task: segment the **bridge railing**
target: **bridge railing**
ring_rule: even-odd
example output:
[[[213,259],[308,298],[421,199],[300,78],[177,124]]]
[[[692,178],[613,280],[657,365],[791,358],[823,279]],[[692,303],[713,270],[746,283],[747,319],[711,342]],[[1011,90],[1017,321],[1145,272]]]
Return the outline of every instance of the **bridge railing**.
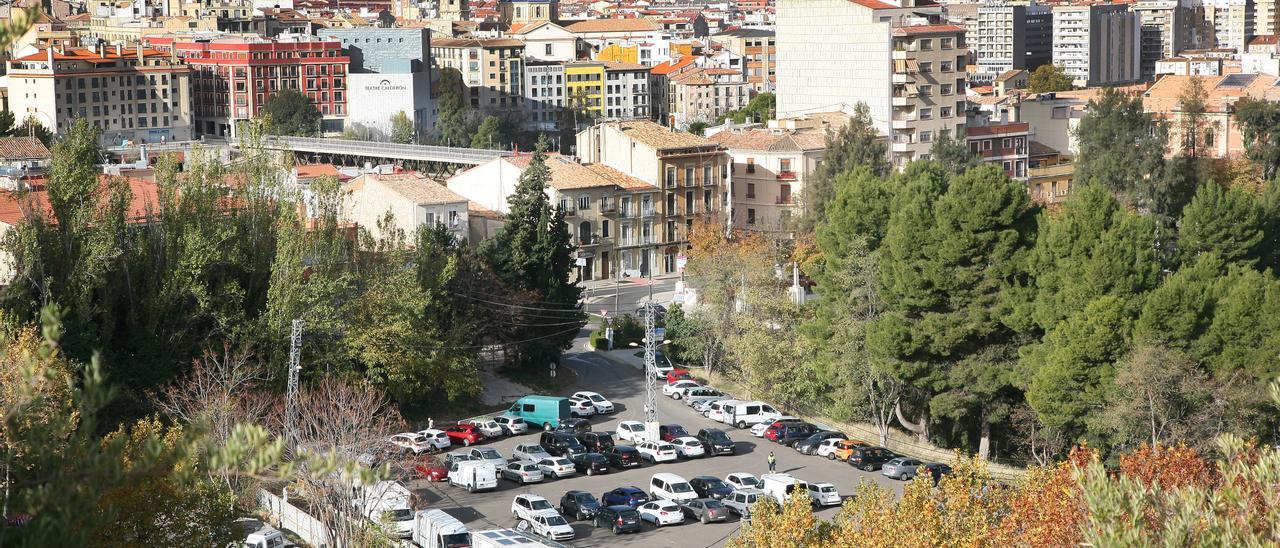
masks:
[[[382,142],[285,136],[266,136],[263,144],[272,148],[287,148],[295,151],[318,152],[385,158],[438,161],[446,161],[458,163],[481,164],[500,157],[512,155],[509,151],[476,149],[440,146],[403,144]]]

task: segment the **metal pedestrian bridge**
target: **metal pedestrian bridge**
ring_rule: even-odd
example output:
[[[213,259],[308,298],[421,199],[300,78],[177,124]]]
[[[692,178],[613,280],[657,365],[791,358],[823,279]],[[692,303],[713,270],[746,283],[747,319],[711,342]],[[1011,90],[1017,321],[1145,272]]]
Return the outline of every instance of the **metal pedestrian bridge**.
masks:
[[[263,136],[261,143],[264,148],[322,155],[357,157],[392,160],[465,165],[479,165],[500,157],[512,155],[508,151],[391,143],[383,142],[287,136]]]

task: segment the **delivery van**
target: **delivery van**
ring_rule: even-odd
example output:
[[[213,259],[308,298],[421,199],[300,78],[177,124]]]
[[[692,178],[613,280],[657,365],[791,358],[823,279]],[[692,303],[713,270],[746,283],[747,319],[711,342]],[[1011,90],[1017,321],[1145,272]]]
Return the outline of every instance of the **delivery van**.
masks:
[[[547,396],[532,395],[523,397],[516,401],[505,414],[522,418],[525,422],[535,426],[540,426],[547,431],[552,430],[559,426],[561,421],[572,417],[568,398]]]
[[[439,509],[419,510],[415,515],[412,539],[420,548],[463,548],[471,546],[471,538],[467,528],[460,520]]]
[[[449,474],[449,483],[454,486],[464,488],[469,492],[482,491],[496,489],[497,485],[497,468],[492,463],[477,460],[475,461],[461,461],[454,464]]]

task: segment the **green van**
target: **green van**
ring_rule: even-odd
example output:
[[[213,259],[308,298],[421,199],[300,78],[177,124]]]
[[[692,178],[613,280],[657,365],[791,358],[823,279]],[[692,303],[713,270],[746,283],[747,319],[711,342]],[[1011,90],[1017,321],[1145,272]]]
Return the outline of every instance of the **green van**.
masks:
[[[559,426],[560,421],[571,417],[569,399],[562,397],[557,397],[533,395],[523,397],[516,401],[506,413],[510,415],[522,418],[531,425],[540,425],[546,430],[551,430]]]

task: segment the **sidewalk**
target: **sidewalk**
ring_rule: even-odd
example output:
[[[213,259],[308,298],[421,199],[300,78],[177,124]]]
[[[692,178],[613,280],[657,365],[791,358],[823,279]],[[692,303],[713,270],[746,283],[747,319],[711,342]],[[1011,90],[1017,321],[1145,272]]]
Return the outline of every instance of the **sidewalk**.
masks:
[[[585,289],[597,290],[614,288],[616,286],[624,287],[631,286],[646,286],[654,283],[671,280],[678,280],[681,276],[677,273],[671,273],[654,276],[653,278],[641,277],[595,280],[580,282],[580,285]]]

